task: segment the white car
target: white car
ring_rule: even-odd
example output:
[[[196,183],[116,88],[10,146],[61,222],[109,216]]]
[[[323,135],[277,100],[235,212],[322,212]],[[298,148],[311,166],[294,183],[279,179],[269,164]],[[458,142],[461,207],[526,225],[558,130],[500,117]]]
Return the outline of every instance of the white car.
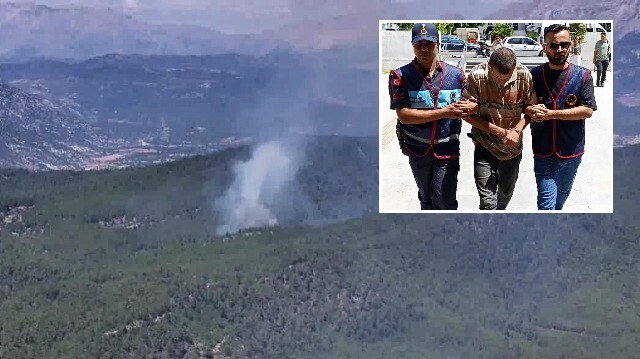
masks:
[[[503,43],[504,47],[512,49],[515,52],[516,56],[543,56],[542,45],[534,40],[528,37],[524,36],[512,36],[505,39]]]

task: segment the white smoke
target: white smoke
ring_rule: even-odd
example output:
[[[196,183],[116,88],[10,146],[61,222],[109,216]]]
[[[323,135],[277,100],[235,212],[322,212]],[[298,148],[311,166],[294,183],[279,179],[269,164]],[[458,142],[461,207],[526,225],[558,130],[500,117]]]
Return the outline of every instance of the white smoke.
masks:
[[[215,202],[214,206],[221,216],[221,224],[216,227],[216,235],[222,235],[235,232],[247,228],[278,225],[278,219],[269,205],[282,196],[289,183],[294,179],[296,172],[292,153],[280,142],[272,141],[260,145],[256,147],[249,161],[237,163],[234,167],[234,180],[224,196]]]

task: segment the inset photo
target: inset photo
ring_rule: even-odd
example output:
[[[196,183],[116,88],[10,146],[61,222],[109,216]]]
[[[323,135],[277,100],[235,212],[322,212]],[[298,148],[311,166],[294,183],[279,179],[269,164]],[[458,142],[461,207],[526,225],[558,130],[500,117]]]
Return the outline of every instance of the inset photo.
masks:
[[[613,105],[612,20],[580,20],[472,21],[461,23],[450,21],[412,21],[380,20],[379,118],[379,213],[419,213],[427,211],[462,213],[486,213],[497,210],[519,213],[543,213],[548,210],[563,213],[613,213]]]

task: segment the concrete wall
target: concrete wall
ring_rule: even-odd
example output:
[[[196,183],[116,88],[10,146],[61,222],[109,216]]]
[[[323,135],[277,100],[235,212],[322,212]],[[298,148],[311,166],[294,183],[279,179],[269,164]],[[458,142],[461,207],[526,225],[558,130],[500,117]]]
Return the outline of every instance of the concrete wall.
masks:
[[[382,70],[387,71],[395,69],[404,65],[411,61],[414,57],[413,50],[411,43],[411,31],[382,31],[381,47],[382,65]]]

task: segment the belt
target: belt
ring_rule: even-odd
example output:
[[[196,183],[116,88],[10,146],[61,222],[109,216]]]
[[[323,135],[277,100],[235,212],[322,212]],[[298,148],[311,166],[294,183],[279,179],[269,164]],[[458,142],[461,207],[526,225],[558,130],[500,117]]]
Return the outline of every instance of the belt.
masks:
[[[435,144],[443,143],[448,142],[451,140],[457,139],[459,138],[459,134],[454,134],[447,137],[435,140],[434,143]],[[405,131],[403,131],[407,136],[422,143],[431,144],[431,141],[414,135],[409,133]]]

